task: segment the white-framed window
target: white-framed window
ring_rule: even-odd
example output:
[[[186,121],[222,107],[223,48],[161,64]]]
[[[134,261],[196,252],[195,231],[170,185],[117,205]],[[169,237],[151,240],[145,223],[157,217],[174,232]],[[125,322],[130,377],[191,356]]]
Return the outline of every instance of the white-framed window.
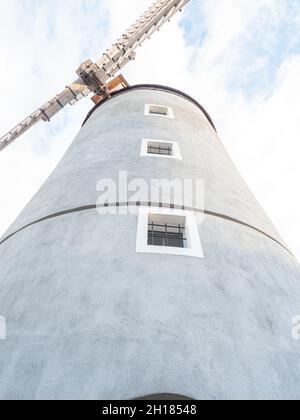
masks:
[[[179,145],[177,142],[166,141],[162,140],[147,139],[143,139],[141,147],[141,157],[158,157],[172,159],[182,160],[182,157]]]
[[[158,116],[160,117],[174,119],[174,112],[172,108],[170,107],[160,105],[150,104],[146,104],[145,107],[145,112],[144,112],[146,116]]]
[[[139,253],[165,254],[191,257],[204,258],[203,251],[200,239],[198,225],[196,216],[194,212],[182,210],[153,207],[140,207],[138,217],[136,252]]]

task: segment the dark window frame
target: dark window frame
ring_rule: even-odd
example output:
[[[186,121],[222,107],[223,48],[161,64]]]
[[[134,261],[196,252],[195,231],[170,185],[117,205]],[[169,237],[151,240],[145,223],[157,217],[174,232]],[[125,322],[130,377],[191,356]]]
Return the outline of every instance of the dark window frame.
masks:
[[[154,223],[153,221],[148,224],[148,246],[172,247],[173,248],[182,248],[180,249],[186,248],[186,243],[187,239],[185,233],[186,229],[185,226],[180,225],[172,225],[167,223],[163,224]]]
[[[155,115],[167,117],[169,116],[169,107],[160,105],[150,105],[149,108],[149,114],[151,115]]]
[[[171,144],[170,142],[171,147],[165,146],[167,147],[160,146],[162,145],[156,146],[155,146],[149,142],[147,148],[147,152],[148,154],[164,156],[173,156],[173,148]],[[159,144],[158,141],[157,144]]]

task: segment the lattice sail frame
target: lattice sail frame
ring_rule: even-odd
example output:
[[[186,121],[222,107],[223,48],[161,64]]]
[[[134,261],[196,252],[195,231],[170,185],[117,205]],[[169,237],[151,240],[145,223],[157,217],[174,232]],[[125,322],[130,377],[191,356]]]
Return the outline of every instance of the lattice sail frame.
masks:
[[[89,59],[81,65],[77,71],[79,77],[71,84],[66,87],[63,91],[47,102],[21,122],[6,134],[0,138],[0,151],[4,149],[34,125],[40,121],[48,121],[68,104],[74,105],[79,100],[91,94],[105,96],[109,96],[108,84],[111,79],[131,60],[135,59],[135,51],[139,47],[167,22],[180,10],[187,4],[189,0],[158,0],[123,34],[111,48],[107,50],[99,60],[94,63]]]

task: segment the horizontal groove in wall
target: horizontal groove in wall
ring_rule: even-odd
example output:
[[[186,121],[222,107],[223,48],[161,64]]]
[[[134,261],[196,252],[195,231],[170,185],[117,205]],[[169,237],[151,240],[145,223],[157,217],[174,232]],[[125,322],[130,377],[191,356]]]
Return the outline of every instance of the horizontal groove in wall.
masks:
[[[253,230],[261,234],[275,242],[282,247],[292,255],[291,251],[288,248],[275,238],[261,230],[251,225],[237,219],[221,214],[212,211],[182,206],[178,206],[174,205],[158,203],[129,202],[127,203],[115,203],[100,205],[88,205],[70,209],[51,214],[30,223],[17,230],[11,234],[5,237],[0,241],[0,245],[4,244],[4,243],[17,234],[30,227],[48,220],[56,218],[70,214],[76,213],[84,211],[95,210],[98,208],[119,207],[127,207],[131,206],[136,207],[156,207],[190,211],[197,213],[200,213],[232,222],[243,226]]]

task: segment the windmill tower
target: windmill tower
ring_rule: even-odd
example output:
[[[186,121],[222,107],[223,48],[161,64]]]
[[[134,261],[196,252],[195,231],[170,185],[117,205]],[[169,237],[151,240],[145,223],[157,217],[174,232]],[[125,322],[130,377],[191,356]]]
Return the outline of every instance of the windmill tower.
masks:
[[[190,96],[169,87],[150,85],[128,86],[124,78],[111,79],[120,67],[133,57],[135,48],[187,2],[173,0],[157,2],[102,59],[106,64],[88,62],[81,66],[78,80],[0,140],[3,148],[40,119],[47,120],[72,100],[93,92],[95,105],[63,159],[40,190],[0,241],[0,313],[6,317],[7,339],[0,342],[0,399],[133,399],[147,396],[204,399],[280,399],[299,398],[300,381],[298,359],[300,347],[291,337],[291,320],[300,310],[300,270],[298,264],[238,173],[219,139],[211,118],[202,106]],[[184,186],[186,181],[204,180],[205,204],[180,202],[174,192],[150,198],[140,187],[164,179]],[[130,194],[121,188],[125,175]]]

